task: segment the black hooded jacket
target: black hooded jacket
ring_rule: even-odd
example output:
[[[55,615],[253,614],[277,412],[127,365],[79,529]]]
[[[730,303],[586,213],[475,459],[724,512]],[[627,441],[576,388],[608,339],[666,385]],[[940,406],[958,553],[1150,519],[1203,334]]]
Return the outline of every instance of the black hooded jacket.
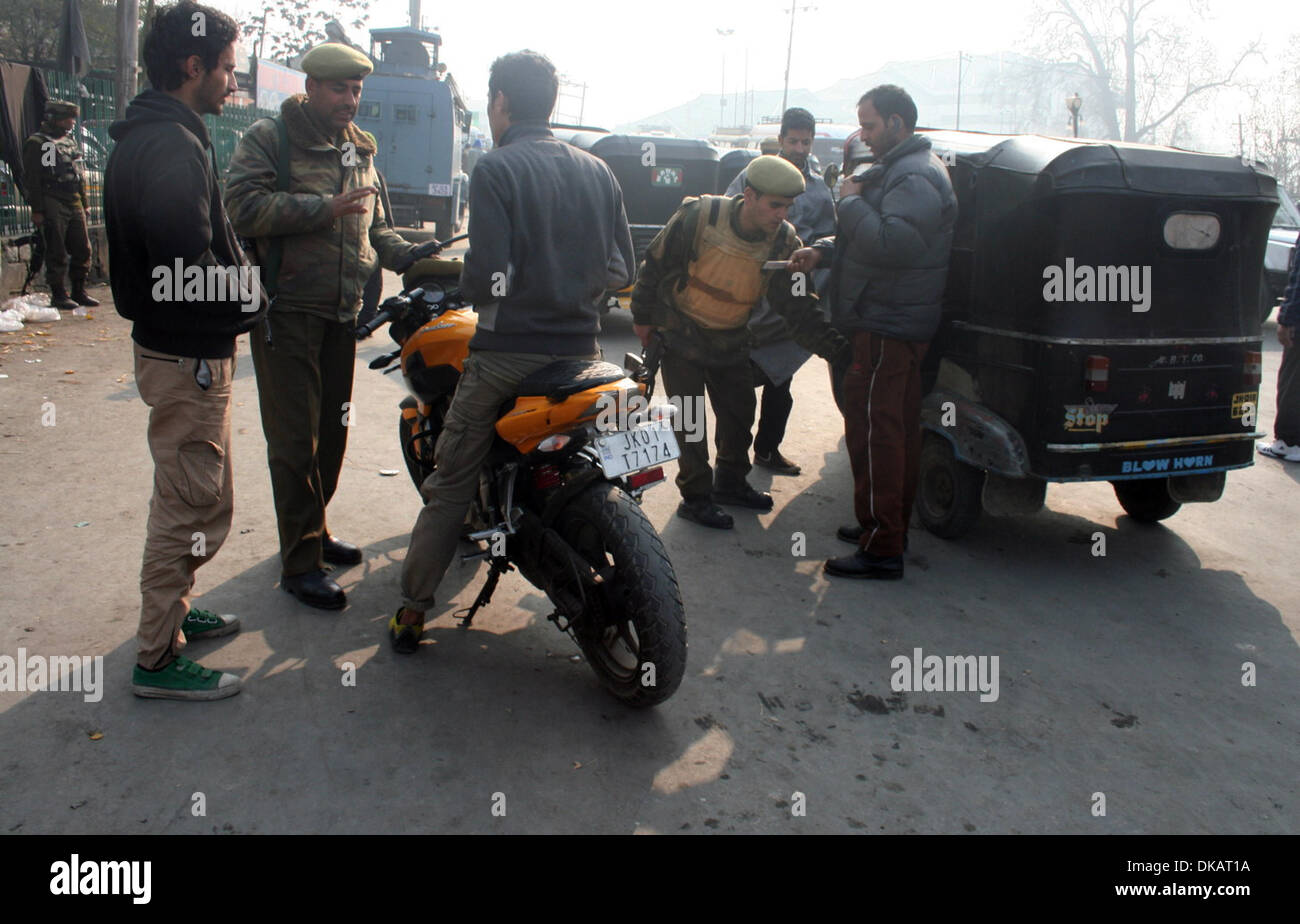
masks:
[[[115,122],[108,131],[116,143],[109,157],[104,180],[104,208],[110,263],[110,281],[117,312],[134,322],[132,338],[143,347],[175,355],[203,358],[225,358],[234,355],[236,335],[251,329],[267,311],[267,300],[240,247],[225,212],[208,133],[200,116],[181,101],[150,88],[137,95],[127,107],[125,119]]]

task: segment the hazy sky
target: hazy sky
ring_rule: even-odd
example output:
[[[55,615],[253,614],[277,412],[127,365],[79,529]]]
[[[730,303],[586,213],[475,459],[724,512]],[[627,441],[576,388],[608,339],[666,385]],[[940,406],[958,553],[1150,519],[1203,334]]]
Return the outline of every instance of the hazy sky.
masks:
[[[562,73],[587,86],[585,122],[605,125],[634,120],[720,89],[725,51],[728,95],[744,82],[746,51],[750,86],[761,89],[782,88],[790,17],[788,0],[554,0],[485,0],[451,3],[424,1],[422,15],[427,26],[443,36],[443,58],[474,106],[483,106],[489,63],[502,53],[527,47],[546,53]],[[791,87],[822,88],[838,80],[871,72],[890,61],[956,55],[959,50],[984,53],[1015,49],[1030,37],[1029,15],[1034,0],[934,0],[890,3],[841,0],[795,0],[814,9],[796,13]],[[1263,72],[1277,65],[1285,38],[1300,32],[1300,4],[1294,0],[1203,0],[1208,16],[1203,24],[1189,14],[1189,0],[1158,0],[1154,8],[1212,36],[1222,61],[1252,38],[1263,37],[1268,60],[1254,62],[1252,71]],[[408,0],[377,0],[368,27],[407,25]],[[240,13],[264,7],[252,0],[216,0],[218,8]],[[350,30],[351,39],[368,48],[365,30]],[[718,36],[717,29],[733,29],[731,36]],[[565,114],[577,109],[566,102]]]

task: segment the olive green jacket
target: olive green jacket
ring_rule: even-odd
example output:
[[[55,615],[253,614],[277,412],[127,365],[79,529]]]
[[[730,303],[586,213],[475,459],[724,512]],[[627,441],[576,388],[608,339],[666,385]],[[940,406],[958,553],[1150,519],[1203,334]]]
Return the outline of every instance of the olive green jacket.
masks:
[[[22,156],[24,194],[33,212],[42,213],[46,210],[45,201],[46,197],[58,199],[62,203],[80,205],[84,210],[88,202],[82,153],[71,131],[58,137],[48,122],[42,124],[41,130],[27,139],[23,147]],[[45,164],[45,144],[53,142],[54,164]]]
[[[231,160],[225,186],[225,203],[232,224],[239,235],[256,240],[258,265],[265,260],[271,236],[283,236],[283,250],[273,310],[302,311],[345,322],[356,319],[365,284],[379,263],[390,269],[415,247],[387,226],[383,207],[376,195],[362,198],[366,212],[332,218],[331,199],[338,194],[379,183],[373,160],[377,145],[373,136],[349,123],[340,138],[330,139],[305,108],[302,94],[285,99],[281,109],[291,147],[289,191],[277,192],[278,129],[273,119],[256,121],[240,141]]]

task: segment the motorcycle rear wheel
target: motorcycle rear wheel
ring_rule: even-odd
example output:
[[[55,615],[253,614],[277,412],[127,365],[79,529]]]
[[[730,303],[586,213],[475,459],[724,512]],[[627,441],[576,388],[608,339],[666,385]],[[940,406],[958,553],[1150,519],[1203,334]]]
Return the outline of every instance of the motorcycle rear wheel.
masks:
[[[582,614],[572,619],[574,634],[603,687],[629,707],[649,707],[667,700],[678,688],[685,672],[687,648],[685,614],[674,570],[655,529],[632,498],[615,485],[600,482],[577,494],[562,512],[554,528],[606,584],[600,588],[584,587],[586,604]]]

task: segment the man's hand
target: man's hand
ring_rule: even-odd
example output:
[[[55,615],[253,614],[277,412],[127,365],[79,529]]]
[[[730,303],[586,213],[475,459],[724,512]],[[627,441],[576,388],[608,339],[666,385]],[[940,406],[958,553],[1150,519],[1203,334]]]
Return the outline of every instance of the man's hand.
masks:
[[[42,212],[32,212],[31,215],[33,223],[38,228],[44,223],[44,216]]]
[[[1278,342],[1285,348],[1291,348],[1294,344],[1295,325],[1285,326],[1279,325],[1278,330]]]
[[[335,196],[330,201],[332,217],[336,219],[349,214],[363,214],[366,210],[366,205],[362,200],[366,197],[378,194],[378,187],[369,186],[359,188],[355,190]]]
[[[860,181],[850,177],[846,177],[840,189],[840,198],[852,195],[860,195],[863,185]]]
[[[796,272],[809,273],[818,266],[821,260],[821,252],[811,247],[803,247],[793,253],[789,261],[789,272]]]
[[[651,334],[657,329],[653,326],[647,325],[634,324],[633,327],[634,332],[639,339],[643,347],[648,347]]]

